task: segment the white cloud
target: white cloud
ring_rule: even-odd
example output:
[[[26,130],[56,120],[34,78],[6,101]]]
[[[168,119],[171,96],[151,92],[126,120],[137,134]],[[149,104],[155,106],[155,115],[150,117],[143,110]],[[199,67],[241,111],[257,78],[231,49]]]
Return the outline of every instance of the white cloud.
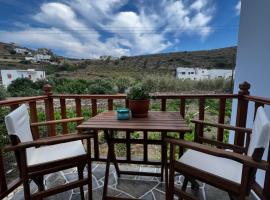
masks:
[[[173,44],[176,40],[181,43],[181,36],[184,34],[191,34],[203,38],[207,37],[212,33],[211,23],[214,13],[214,7],[211,0],[194,0],[186,1],[162,0],[158,3],[145,1],[138,2],[136,9],[122,11],[121,8],[128,3],[128,0],[100,0],[96,1],[82,0],[64,0],[63,3],[52,2],[42,4],[38,13],[32,15],[33,20],[39,23],[42,28],[35,28],[25,24],[25,29],[20,31],[6,31],[1,33],[0,40],[7,41],[13,41],[27,46],[46,47],[63,52],[67,56],[87,58],[92,57],[97,57],[101,55],[111,55],[115,56],[144,54],[151,53],[157,53],[175,45]]]
[[[239,15],[241,10],[241,1],[240,1],[236,4],[235,8],[237,15]]]

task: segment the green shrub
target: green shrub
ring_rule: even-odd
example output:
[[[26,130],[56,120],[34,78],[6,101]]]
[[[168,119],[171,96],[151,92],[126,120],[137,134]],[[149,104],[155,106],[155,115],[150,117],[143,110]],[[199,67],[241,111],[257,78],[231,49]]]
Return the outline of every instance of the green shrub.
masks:
[[[126,90],[131,86],[132,82],[133,82],[131,78],[127,77],[122,77],[115,79],[115,81],[114,82],[117,88],[119,93],[125,93]]]
[[[8,95],[8,93],[4,86],[0,85],[0,101],[3,100],[5,100]]]
[[[8,109],[6,108],[0,107],[0,147],[2,147],[6,145],[7,143],[8,145],[8,141],[9,141],[5,125],[4,117],[5,119],[5,117],[8,113]]]
[[[31,96],[35,96],[40,94],[42,92],[38,90],[37,91],[35,83],[27,78],[19,78],[15,80],[8,86],[7,90],[12,97],[16,97]]]
[[[116,92],[116,90],[113,83],[111,79],[96,79],[93,81],[92,82],[88,88],[88,92],[91,94],[115,94]]]
[[[150,93],[150,88],[145,85],[141,84],[138,84],[134,85],[134,86],[130,88],[130,90],[127,95],[127,98],[133,100],[143,100],[148,99],[150,98],[149,91]]]

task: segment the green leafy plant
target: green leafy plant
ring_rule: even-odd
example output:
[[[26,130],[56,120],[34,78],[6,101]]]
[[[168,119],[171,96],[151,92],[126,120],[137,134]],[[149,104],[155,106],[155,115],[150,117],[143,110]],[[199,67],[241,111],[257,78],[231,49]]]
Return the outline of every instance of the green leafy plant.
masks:
[[[5,86],[0,85],[0,101],[3,100],[5,100],[8,95],[8,93],[4,87]]]
[[[127,95],[127,98],[131,100],[145,100],[150,98],[150,93],[149,95],[150,89],[148,86],[139,83],[137,84],[130,88],[130,89]]]

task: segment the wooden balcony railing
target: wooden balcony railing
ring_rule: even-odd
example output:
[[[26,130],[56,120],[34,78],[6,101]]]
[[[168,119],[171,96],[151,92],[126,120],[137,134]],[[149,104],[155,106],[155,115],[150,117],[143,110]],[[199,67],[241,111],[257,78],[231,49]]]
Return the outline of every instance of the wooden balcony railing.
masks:
[[[128,101],[125,94],[109,95],[79,95],[53,94],[51,85],[44,85],[44,95],[35,97],[27,97],[10,100],[0,101],[0,107],[9,107],[11,111],[15,109],[20,105],[24,103],[29,105],[29,109],[31,121],[31,126],[34,140],[41,137],[38,125],[47,126],[48,137],[57,135],[56,127],[56,123],[60,123],[62,130],[61,134],[69,134],[68,123],[73,122],[80,124],[83,120],[82,105],[82,101],[88,101],[89,109],[91,113],[90,117],[97,115],[98,111],[98,102],[100,101],[107,102],[107,110],[114,110],[114,101],[121,101],[122,106],[128,107]],[[270,99],[260,97],[250,96],[249,91],[250,85],[247,83],[242,83],[238,94],[207,94],[173,95],[167,95],[159,94],[153,95],[155,102],[160,101],[160,111],[166,111],[168,101],[173,100],[179,100],[179,112],[184,118],[186,115],[187,100],[197,100],[198,104],[198,120],[204,120],[205,116],[206,100],[215,100],[219,102],[218,109],[218,114],[217,123],[224,124],[225,120],[226,106],[226,102],[233,100],[237,102],[237,110],[236,125],[240,127],[246,127],[248,108],[254,102],[254,117],[259,106],[270,105]],[[160,164],[161,161],[155,162],[148,160],[148,145],[151,145],[153,141],[148,140],[148,132],[143,132],[143,139],[131,140],[131,133],[126,133],[126,140],[117,139],[117,142],[126,144],[126,158],[122,158],[118,161],[127,163],[150,164]],[[1,150],[0,159],[0,198],[2,198],[16,188],[21,182],[20,178],[10,185],[7,185],[5,175],[5,171],[3,161],[3,155]],[[259,196],[266,195],[270,196],[270,174],[267,170],[265,177],[265,183],[263,188],[256,184],[254,189]],[[143,159],[140,161],[132,160],[131,155],[131,144],[143,144]],[[94,152],[93,159],[97,161],[105,161],[105,159],[100,156],[99,140],[97,135],[93,140],[94,144]],[[74,101],[76,117],[68,118],[67,111],[67,103],[68,99]],[[245,140],[240,133],[236,131],[235,134],[235,144],[243,148],[245,143]],[[224,140],[224,130],[227,127],[221,127],[217,129],[217,136],[216,141],[220,142]],[[41,106],[45,113],[46,122],[38,121],[38,106]],[[196,127],[199,132],[199,137],[194,139],[198,142],[204,143],[203,126],[200,127]],[[56,109],[60,109],[61,119],[55,120],[55,113]],[[155,141],[155,145],[162,145],[159,141]],[[57,107],[55,104],[56,101],[60,103]],[[270,155],[268,155],[268,162],[270,162]]]

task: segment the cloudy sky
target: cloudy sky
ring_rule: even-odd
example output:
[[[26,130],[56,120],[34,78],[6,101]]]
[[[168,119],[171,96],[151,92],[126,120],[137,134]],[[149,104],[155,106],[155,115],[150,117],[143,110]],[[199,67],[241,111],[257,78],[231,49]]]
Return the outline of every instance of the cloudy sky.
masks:
[[[0,41],[5,42],[15,42],[23,46],[34,48],[44,47],[49,48],[58,54],[65,56],[81,58],[98,57],[102,55],[111,55],[115,56],[149,54],[164,52],[185,51],[217,48],[236,45],[237,41],[239,18],[241,3],[237,0],[53,0],[0,0]]]

